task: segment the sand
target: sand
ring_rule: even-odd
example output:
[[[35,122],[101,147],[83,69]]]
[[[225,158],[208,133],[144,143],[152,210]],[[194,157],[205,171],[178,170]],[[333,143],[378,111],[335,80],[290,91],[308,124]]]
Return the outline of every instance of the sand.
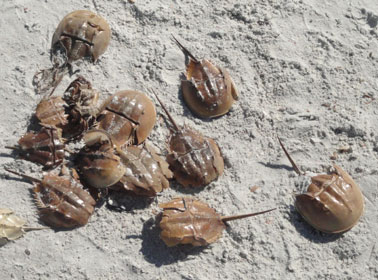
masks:
[[[24,237],[0,248],[0,279],[378,279],[378,166],[378,124],[377,120],[378,60],[378,2],[373,0],[349,1],[324,0],[266,1],[166,1],[136,0],[133,5],[127,1],[38,1],[16,0],[3,2],[0,10],[2,31],[0,35],[0,99],[2,103],[0,134],[0,207],[11,208],[32,226],[41,226],[36,208],[30,194],[31,184],[8,174],[4,166],[41,178],[41,166],[18,159],[3,146],[15,144],[31,125],[31,117],[41,97],[35,94],[31,79],[37,71],[50,67],[49,53],[52,36],[56,27],[65,14],[78,9],[88,9],[98,13],[107,19],[113,31],[111,43],[106,53],[94,65],[87,61],[74,64],[74,70],[81,70],[72,77],[66,75],[55,92],[61,95],[70,82],[79,74],[88,79],[102,94],[102,99],[122,89],[133,89],[147,92],[156,103],[148,89],[154,88],[179,124],[186,123],[217,141],[222,151],[226,165],[225,172],[219,179],[200,191],[184,189],[172,180],[170,189],[160,194],[152,202],[127,196],[111,196],[109,204],[118,205],[118,211],[104,205],[97,209],[86,226],[68,231],[47,230],[27,233]],[[309,177],[296,175],[279,147],[277,135],[281,136],[299,167],[309,175],[326,171],[334,163],[343,167],[361,187],[365,198],[365,212],[359,223],[343,235],[324,234],[312,228],[296,212],[292,195],[305,189]],[[158,203],[183,195],[199,197],[225,215],[257,211],[277,207],[276,211],[265,215],[232,222],[219,241],[205,248],[177,247],[168,249],[159,238],[159,231],[155,226],[155,215],[159,212]],[[180,90],[180,76],[185,69],[184,56],[170,39],[171,33],[200,58],[206,57],[229,70],[240,92],[240,99],[226,116],[209,121],[195,117],[183,102]],[[169,131],[163,117],[159,118],[149,139],[165,153]],[[161,108],[157,106],[159,116],[163,116]],[[259,187],[253,193],[250,189],[254,186]]]

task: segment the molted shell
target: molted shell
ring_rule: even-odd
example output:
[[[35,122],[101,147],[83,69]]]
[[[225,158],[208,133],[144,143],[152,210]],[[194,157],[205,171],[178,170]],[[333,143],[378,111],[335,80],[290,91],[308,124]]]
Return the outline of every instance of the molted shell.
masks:
[[[82,77],[79,77],[71,83],[67,89],[65,95],[64,99],[67,104],[67,109],[69,116],[69,125],[66,126],[64,132],[71,136],[81,136],[83,132],[89,129],[93,124],[97,115],[99,112],[99,108],[97,107],[97,103],[99,96],[99,92],[92,88],[91,83]]]
[[[103,106],[105,108],[105,112],[101,117],[97,128],[107,131],[112,137],[115,144],[121,146],[125,144],[140,144],[147,138],[156,121],[156,114],[155,107],[151,100],[144,94],[140,92],[127,90],[125,91],[121,91],[115,94],[108,99]]]
[[[113,189],[124,189],[132,192],[138,195],[152,196],[156,196],[157,193],[169,187],[169,183],[168,179],[172,178],[173,174],[169,169],[167,163],[159,156],[154,148],[148,144],[146,144],[142,147],[130,146],[118,151],[118,152],[125,167],[125,173],[117,184],[111,187]]]
[[[214,140],[202,136],[202,134],[197,131],[193,130],[188,127],[184,127],[180,130],[175,132],[171,135],[169,142],[169,154],[167,157],[167,161],[177,181],[185,187],[190,186],[196,187],[208,184],[219,177],[223,173],[224,167],[224,162],[219,149]]]
[[[14,240],[19,238],[25,234],[24,227],[26,223],[26,221],[19,217],[14,214],[12,210],[4,208],[0,208],[0,246],[4,245],[5,244],[10,240]]]
[[[29,132],[22,136],[18,142],[19,146],[20,157],[26,160],[42,164],[46,167],[51,167],[55,165],[59,164],[63,161],[64,157],[64,150],[65,146],[61,137],[59,130],[51,128],[42,127],[42,128],[38,133],[33,132]]]
[[[176,43],[184,53],[184,54],[189,56],[190,60],[187,66],[186,73],[186,80],[182,80],[181,84],[183,93],[184,100],[192,112],[197,115],[204,118],[214,118],[226,114],[230,109],[235,100],[238,100],[238,92],[234,83],[227,70],[214,65],[208,60],[204,59],[200,61],[195,58],[178,40],[173,37]]]
[[[65,101],[60,97],[51,97],[47,99],[42,99],[40,103],[37,105],[36,112],[36,116],[41,123],[48,126],[53,126],[59,128],[64,128],[68,123],[68,116],[65,111],[67,105]]]
[[[332,174],[328,174],[318,175],[311,178],[312,182],[308,188],[307,192],[296,196],[296,200],[295,205],[297,209],[307,222],[317,229],[327,233],[337,233],[347,231],[356,224],[363,213],[364,205],[363,196],[358,186],[349,175],[348,173],[343,170],[339,166],[335,165],[336,172]]]
[[[85,225],[94,211],[95,202],[88,192],[82,189],[82,185],[80,183],[70,176],[60,176],[52,174],[47,174],[40,183],[36,183],[34,190],[36,200],[39,210],[41,220],[50,226],[57,228],[71,228]]]
[[[72,82],[66,90],[66,95],[64,98],[69,106],[71,110],[76,110],[82,116],[96,116],[98,112],[97,103],[99,96],[99,92],[93,89],[91,83],[84,78],[80,76]]]
[[[86,56],[90,56],[95,61],[105,52],[110,41],[111,33],[110,27],[105,19],[98,15],[90,11],[84,10],[77,10],[66,15],[59,24],[53,36],[52,43],[53,50],[59,42],[65,47],[67,54],[68,62],[74,61]]]
[[[205,246],[216,241],[221,237],[222,233],[226,226],[221,219],[221,216],[206,204],[200,201],[189,198],[177,198],[167,203],[159,204],[159,208],[163,208],[163,215],[159,225],[162,230],[160,236],[167,246],[171,247],[180,244],[191,244],[194,246]]]

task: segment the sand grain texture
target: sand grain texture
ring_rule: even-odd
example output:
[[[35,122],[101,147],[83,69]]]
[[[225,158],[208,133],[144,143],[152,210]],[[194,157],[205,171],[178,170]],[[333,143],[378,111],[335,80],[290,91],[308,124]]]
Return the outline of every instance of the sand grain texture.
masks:
[[[218,142],[225,159],[225,173],[201,192],[185,191],[175,183],[150,204],[143,200],[126,197],[112,199],[127,209],[118,213],[104,206],[96,210],[87,226],[70,231],[47,231],[30,232],[20,239],[0,248],[0,279],[287,279],[378,279],[378,109],[378,2],[374,0],[354,1],[319,0],[285,1],[271,0],[243,1],[190,1],[136,0],[133,5],[127,1],[57,1],[5,0],[0,7],[0,50],[0,98],[2,106],[2,118],[0,128],[0,147],[15,144],[26,131],[40,97],[33,92],[32,77],[36,71],[50,67],[49,54],[52,35],[62,17],[73,10],[86,9],[99,13],[107,19],[113,31],[112,40],[107,51],[95,65],[85,62],[73,66],[102,93],[102,99],[119,90],[128,89],[144,91],[149,88],[156,88],[162,100],[179,124],[187,123]],[[324,172],[334,162],[329,158],[336,152],[336,163],[348,171],[360,186],[365,196],[366,208],[360,223],[342,236],[331,236],[320,233],[306,224],[293,207],[292,193],[302,191],[306,185],[306,179],[296,177],[278,144],[276,135],[280,135],[299,166],[309,172]],[[233,222],[219,241],[204,249],[185,247],[167,248],[158,236],[159,231],[154,227],[154,213],[159,210],[157,204],[182,195],[195,195],[225,215],[259,211],[277,206],[278,210],[263,216]],[[205,122],[193,116],[184,104],[179,91],[180,75],[185,69],[183,54],[169,38],[172,33],[199,58],[206,57],[229,70],[240,92],[240,99],[226,116]],[[39,166],[9,156],[9,151],[1,147],[0,168],[0,207],[9,207],[35,227],[39,224],[37,211],[29,192],[31,185],[6,173],[4,166],[38,176],[41,170]],[[163,150],[169,133],[165,122],[160,118],[149,139]],[[55,92],[60,95],[74,78],[66,76]],[[345,145],[350,147],[347,152],[337,153]],[[259,186],[258,191],[251,193],[250,187]]]

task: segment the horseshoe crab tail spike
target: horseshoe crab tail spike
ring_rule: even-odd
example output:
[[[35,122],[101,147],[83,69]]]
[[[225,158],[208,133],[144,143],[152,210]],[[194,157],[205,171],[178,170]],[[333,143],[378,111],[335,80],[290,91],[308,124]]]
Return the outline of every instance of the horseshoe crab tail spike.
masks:
[[[253,213],[240,215],[230,216],[225,216],[221,217],[221,219],[223,222],[227,222],[229,221],[241,219],[245,218],[262,214],[276,210],[276,208],[272,208],[274,209],[271,209],[260,212]]]
[[[14,150],[18,150],[18,147],[16,146],[4,146],[4,148]]]
[[[49,227],[24,227],[22,228],[25,232],[30,231],[39,230],[50,229]]]
[[[195,63],[199,63],[199,62],[185,47],[171,34],[173,41],[175,42],[185,55],[189,56]]]
[[[178,131],[180,130],[180,129],[168,111],[165,106],[160,99],[154,90],[150,89],[157,99],[165,112],[173,125],[177,132]]]
[[[29,176],[25,174],[20,173],[9,169],[8,168],[4,168],[6,171],[14,174],[29,180],[35,182],[41,183],[42,181],[39,179]]]
[[[286,149],[283,144],[280,138],[278,137],[277,137],[279,141],[280,145],[284,152],[291,164],[295,172],[299,175],[303,174],[301,172],[297,166],[294,161],[291,157]]]

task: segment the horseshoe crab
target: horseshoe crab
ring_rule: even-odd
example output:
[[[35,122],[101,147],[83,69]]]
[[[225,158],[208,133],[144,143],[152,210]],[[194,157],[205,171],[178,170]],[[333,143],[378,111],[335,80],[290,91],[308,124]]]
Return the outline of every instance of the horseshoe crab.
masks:
[[[110,28],[106,20],[100,16],[88,10],[77,10],[66,15],[59,24],[53,36],[52,43],[52,49],[56,48],[58,45],[64,47],[69,64],[70,63],[83,57],[91,57],[94,62],[105,52],[110,42],[111,32]]]
[[[321,174],[311,177],[311,182],[306,193],[295,195],[295,206],[300,214],[310,225],[319,230],[326,233],[341,233],[349,230],[355,225],[363,214],[364,206],[364,201],[363,196],[359,187],[347,172],[337,165],[333,165],[335,170],[327,174]],[[281,146],[284,152],[298,175],[302,174],[297,166],[287,151],[280,139],[278,139]]]
[[[176,180],[185,187],[189,186],[196,187],[206,185],[219,177],[223,173],[224,167],[224,163],[223,158],[217,145],[213,139],[205,137],[199,132],[187,126],[179,127],[174,120],[157,95],[154,93],[157,99],[170,120],[174,128],[174,130],[169,139],[169,153],[167,157],[167,160]]]
[[[87,191],[83,190],[82,186],[75,171],[74,170],[72,175],[64,168],[62,168],[62,175],[57,175],[50,172],[45,175],[42,180],[8,169],[4,169],[9,172],[27,179],[33,182],[35,186],[33,190],[36,203],[39,211],[40,219],[48,225],[54,228],[73,228],[87,224],[89,218],[94,212],[95,201]]]
[[[108,98],[103,105],[103,113],[99,118],[98,129],[107,131],[111,136],[115,144],[119,146],[130,144],[141,144],[148,136],[156,122],[156,111],[153,102],[143,93],[136,91],[125,90],[117,93]]]
[[[149,196],[155,196],[164,189],[169,187],[168,179],[172,177],[172,172],[168,169],[168,165],[158,154],[158,153],[150,144],[146,143],[141,147],[133,146],[121,148],[114,144],[110,135],[104,131],[96,130],[88,132],[84,137],[87,146],[79,157],[79,165],[81,173],[86,182],[91,186],[97,188],[104,188],[109,187],[116,190],[126,190],[138,195]]]
[[[18,142],[18,146],[5,146],[7,148],[19,151],[20,158],[33,162],[41,164],[46,168],[50,168],[58,165],[62,163],[64,158],[64,151],[65,147],[63,139],[61,137],[61,130],[53,127],[42,127],[39,132],[29,132],[22,136]]]
[[[224,115],[229,111],[234,101],[238,100],[238,92],[234,83],[230,75],[226,69],[214,65],[208,60],[204,59],[201,61],[194,57],[176,38],[172,36],[174,41],[177,45],[190,60],[186,69],[186,80],[182,80],[181,84],[184,101],[192,112],[202,118],[212,118]]]
[[[194,246],[206,246],[218,240],[221,236],[223,231],[226,227],[226,222],[234,220],[241,219],[262,214],[275,210],[276,209],[272,209],[260,212],[242,215],[224,217],[219,214],[212,208],[211,208],[206,204],[198,200],[190,198],[176,198],[169,202],[160,204],[159,207],[163,209],[162,218],[159,224],[162,231],[161,232],[160,237],[168,247],[175,246],[179,244],[190,244]]]

